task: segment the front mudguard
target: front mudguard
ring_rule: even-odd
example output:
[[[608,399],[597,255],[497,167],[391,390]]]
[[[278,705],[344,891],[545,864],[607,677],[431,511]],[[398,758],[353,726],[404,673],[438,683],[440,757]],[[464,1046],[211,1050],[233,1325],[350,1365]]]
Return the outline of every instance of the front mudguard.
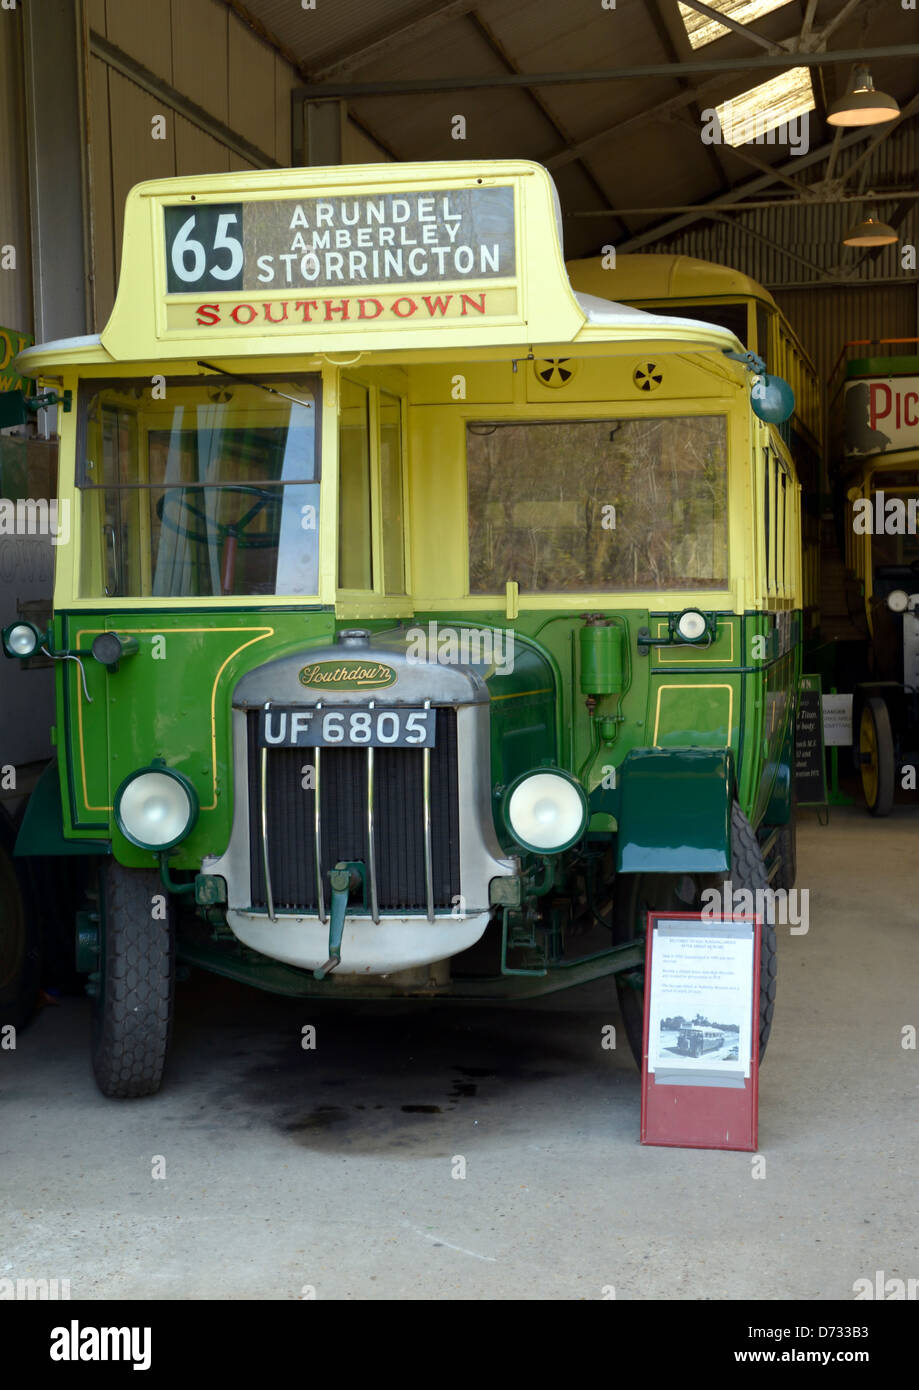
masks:
[[[627,873],[717,873],[729,871],[731,859],[730,823],[735,781],[733,755],[731,749],[645,748],[630,751],[619,769],[615,795],[617,827],[617,872]]]

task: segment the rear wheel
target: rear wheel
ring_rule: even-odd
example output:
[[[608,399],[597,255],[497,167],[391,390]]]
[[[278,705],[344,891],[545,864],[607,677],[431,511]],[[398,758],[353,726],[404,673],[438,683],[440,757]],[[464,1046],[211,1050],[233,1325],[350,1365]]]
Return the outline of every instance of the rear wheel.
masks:
[[[98,1086],[104,1095],[126,1099],[150,1095],[159,1090],[165,1066],[172,1023],[175,967],[174,905],[155,870],[127,869],[110,858],[101,871],[99,968],[90,978],[90,991],[94,996],[92,1046],[93,1067]]]
[[[859,728],[859,764],[863,791],[868,810],[873,816],[881,817],[889,815],[893,806],[895,789],[896,763],[893,736],[889,713],[886,703],[881,697],[869,697],[862,709]]]
[[[618,875],[616,883],[616,910],[614,920],[614,944],[620,944],[646,934],[646,915],[648,911],[699,911],[702,905],[702,891],[730,879],[734,891],[766,889],[768,885],[766,869],[756,835],[738,804],[733,803],[731,817],[731,870],[727,875]],[[615,976],[620,1009],[630,1048],[638,1066],[642,1065],[644,998],[644,970],[640,969]],[[771,1030],[776,993],[777,959],[775,923],[764,919],[762,926],[760,972],[760,1030],[759,1059],[763,1059]]]

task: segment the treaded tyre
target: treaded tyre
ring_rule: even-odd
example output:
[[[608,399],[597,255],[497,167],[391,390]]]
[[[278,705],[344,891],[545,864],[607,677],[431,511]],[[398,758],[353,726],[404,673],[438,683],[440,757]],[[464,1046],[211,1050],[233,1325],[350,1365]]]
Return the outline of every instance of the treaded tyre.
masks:
[[[700,911],[702,891],[730,879],[735,893],[741,889],[755,890],[768,888],[767,872],[757,837],[738,803],[733,802],[731,814],[731,870],[727,875],[618,875],[614,924],[614,944],[621,944],[635,936],[644,937],[646,928],[645,914],[649,910]],[[762,1063],[771,1031],[776,994],[777,966],[776,932],[774,922],[764,921],[762,927],[760,973],[760,1030],[759,1059]],[[615,979],[620,1008],[630,1048],[638,1066],[642,1064],[644,995],[642,970],[617,975]]]
[[[777,837],[774,852],[781,863],[771,882],[772,888],[790,891],[796,882],[796,804],[793,800],[788,824],[777,828]]]
[[[170,1039],[174,997],[175,955],[174,905],[156,870],[125,868],[111,858],[101,869],[99,971],[91,979],[94,989],[92,1060],[96,1081],[103,1094],[115,1098],[135,1098],[154,1094],[161,1085]]]

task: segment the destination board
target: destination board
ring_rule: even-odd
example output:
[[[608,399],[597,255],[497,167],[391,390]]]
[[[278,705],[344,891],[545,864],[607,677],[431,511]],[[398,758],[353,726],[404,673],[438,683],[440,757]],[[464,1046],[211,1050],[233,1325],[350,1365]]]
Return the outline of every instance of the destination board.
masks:
[[[514,189],[508,185],[464,189],[340,194],[292,199],[164,206],[167,292],[251,291],[492,280],[516,275]]]

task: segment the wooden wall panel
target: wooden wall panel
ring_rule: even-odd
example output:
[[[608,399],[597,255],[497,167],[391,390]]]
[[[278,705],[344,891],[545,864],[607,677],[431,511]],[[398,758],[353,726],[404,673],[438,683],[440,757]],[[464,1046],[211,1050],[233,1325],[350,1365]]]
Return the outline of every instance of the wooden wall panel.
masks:
[[[28,175],[25,141],[24,94],[20,77],[21,39],[19,13],[0,12],[0,126],[5,136],[0,142],[0,245],[15,246],[16,268],[0,270],[0,325],[22,332],[31,332],[33,328],[30,246]]]
[[[146,92],[112,70],[109,77],[112,156],[112,187],[114,210],[116,277],[120,266],[125,198],[132,185],[147,179],[172,176],[175,172],[175,114]],[[152,120],[156,115],[166,115],[166,140],[151,139]]]
[[[303,84],[295,70],[277,54],[275,60],[275,137],[273,150],[274,156],[282,167],[289,167],[291,162],[291,106],[290,93],[297,86]]]
[[[238,23],[230,27],[228,72],[229,90],[229,126],[267,154],[273,156],[276,140],[275,125],[276,121],[274,88],[275,78],[275,51]]]
[[[213,0],[172,0],[172,40],[173,84],[178,91],[224,123],[228,122],[228,22],[238,23],[226,6]]]
[[[115,276],[114,225],[112,187],[112,159],[109,105],[109,69],[100,59],[91,58],[89,70],[88,110],[90,123],[89,172],[91,195],[91,262],[93,278],[92,294],[94,330],[99,332],[104,327],[114,303],[116,283]]]
[[[123,0],[107,0],[106,9],[107,26],[106,37],[114,44],[137,61],[169,82],[173,82],[171,19],[171,0],[144,0],[140,3],[127,3]]]
[[[229,168],[227,147],[180,116],[176,116],[175,131],[175,171],[177,175],[189,175],[224,172]]]

